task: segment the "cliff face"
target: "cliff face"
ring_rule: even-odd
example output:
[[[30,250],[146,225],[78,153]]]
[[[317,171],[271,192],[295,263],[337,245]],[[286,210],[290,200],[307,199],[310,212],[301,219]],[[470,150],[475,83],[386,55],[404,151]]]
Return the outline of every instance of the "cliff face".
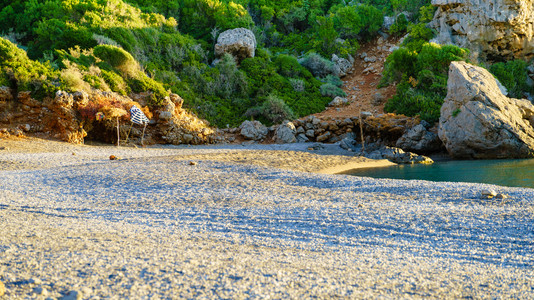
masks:
[[[440,44],[453,44],[470,49],[472,59],[495,60],[518,58],[528,59],[534,57],[534,0],[432,0],[432,4],[438,8],[431,26],[439,33],[434,41]]]

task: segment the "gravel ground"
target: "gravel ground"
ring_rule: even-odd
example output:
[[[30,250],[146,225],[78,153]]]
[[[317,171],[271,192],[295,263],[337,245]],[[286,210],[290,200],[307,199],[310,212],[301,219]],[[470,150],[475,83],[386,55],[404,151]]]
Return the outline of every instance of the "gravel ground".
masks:
[[[207,147],[148,149],[97,147],[65,147],[53,152],[0,152],[0,280],[6,287],[6,299],[42,299],[46,298],[87,299],[262,298],[511,298],[534,299],[534,190],[462,183],[437,183],[421,181],[380,180],[342,175],[322,175],[228,161],[210,160],[210,153],[220,155],[240,147],[221,149]],[[481,190],[490,188],[510,196],[504,200],[480,200]],[[120,156],[121,160],[109,161],[109,154]],[[196,165],[189,164],[197,154]],[[268,150],[280,150],[272,145]]]

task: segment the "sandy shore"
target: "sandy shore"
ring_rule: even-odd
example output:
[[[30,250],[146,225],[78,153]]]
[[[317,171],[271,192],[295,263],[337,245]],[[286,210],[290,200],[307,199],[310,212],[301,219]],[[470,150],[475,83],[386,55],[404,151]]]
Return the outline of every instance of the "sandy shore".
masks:
[[[199,147],[117,148],[110,146],[77,146],[46,141],[0,140],[0,171],[0,281],[6,285],[6,299],[59,299],[63,297],[90,299],[182,299],[351,298],[358,299],[399,298],[534,298],[534,190],[477,184],[375,179],[319,173],[376,163],[342,155],[336,147],[307,151],[306,145],[266,145]],[[481,200],[480,191],[490,188],[508,195],[506,200]],[[109,161],[109,155],[119,156],[119,160]]]
[[[153,146],[145,148],[117,147],[109,145],[74,145],[66,143],[33,138],[12,138],[0,140],[0,153],[7,154],[18,153],[22,154],[39,153],[62,153],[66,155],[62,159],[67,159],[69,154],[75,156],[77,152],[90,152],[113,155],[123,158],[127,158],[128,152],[139,151],[156,156],[172,155],[174,150],[181,150],[183,154],[175,158],[183,160],[207,160],[276,168],[295,171],[328,174],[335,174],[344,172],[352,169],[363,168],[382,167],[396,165],[386,160],[375,160],[357,156],[334,145],[323,146],[318,150],[310,149],[311,144],[277,145],[250,145],[246,146],[232,145],[199,146],[195,147]],[[12,159],[8,161],[0,159],[0,170],[7,170],[26,169],[37,166],[32,162]],[[123,157],[119,155],[124,153]]]

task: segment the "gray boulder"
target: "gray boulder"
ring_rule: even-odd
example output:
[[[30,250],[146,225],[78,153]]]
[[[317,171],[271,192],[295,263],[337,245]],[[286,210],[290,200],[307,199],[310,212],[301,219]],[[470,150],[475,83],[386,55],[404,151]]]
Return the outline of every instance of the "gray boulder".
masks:
[[[349,103],[348,99],[343,97],[337,96],[328,104],[328,106],[335,107],[344,106],[349,104]]]
[[[298,140],[297,139],[295,135],[296,133],[296,129],[293,123],[287,120],[286,120],[280,125],[279,125],[275,132],[275,142],[279,144],[294,143]]]
[[[499,88],[495,79],[487,70],[462,62],[452,62],[449,70],[448,93],[441,110],[438,134],[451,156],[458,158],[521,158],[534,157],[534,105],[527,100],[514,99],[504,96]]]
[[[331,61],[334,63],[334,75],[340,77],[346,76],[352,68],[353,66],[354,61],[353,57],[349,56],[349,58],[347,59],[340,57],[333,53]]]
[[[246,120],[239,127],[241,135],[247,139],[252,140],[258,141],[264,139],[268,133],[268,128],[258,121],[250,121]]]
[[[396,143],[396,147],[400,148],[406,151],[410,151],[418,153],[429,153],[434,152],[440,150],[442,144],[437,134],[432,132],[428,131],[422,123],[408,130],[402,137],[398,139]]]
[[[252,31],[248,29],[242,28],[237,28],[222,32],[219,36],[216,43],[215,48],[215,55],[220,58],[223,54],[228,53],[235,57],[239,62],[246,58],[254,57],[257,43],[256,44],[256,39]]]

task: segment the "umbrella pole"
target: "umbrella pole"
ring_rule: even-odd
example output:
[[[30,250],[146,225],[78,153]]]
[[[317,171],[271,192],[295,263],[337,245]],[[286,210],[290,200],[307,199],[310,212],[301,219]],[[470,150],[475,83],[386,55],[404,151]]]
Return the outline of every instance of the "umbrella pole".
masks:
[[[119,147],[120,145],[120,136],[119,123],[119,119],[117,116],[117,145],[115,146]]]
[[[144,146],[143,142],[144,138],[145,131],[147,124],[146,122],[144,125],[142,136],[141,143],[142,146]]]
[[[131,122],[131,125],[127,134],[127,135],[125,143],[127,144],[130,132],[133,126],[133,122]]]

